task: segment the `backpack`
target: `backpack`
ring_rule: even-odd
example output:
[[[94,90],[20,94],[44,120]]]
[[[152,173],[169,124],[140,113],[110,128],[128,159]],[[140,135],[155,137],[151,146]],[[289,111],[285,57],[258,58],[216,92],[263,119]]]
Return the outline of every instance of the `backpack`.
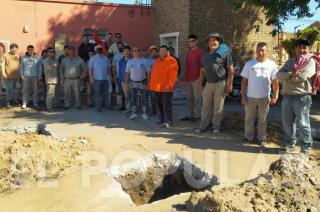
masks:
[[[312,95],[316,95],[318,90],[320,90],[320,56],[313,55],[315,56],[311,57],[315,60],[316,64],[316,72],[314,76],[312,78]]]

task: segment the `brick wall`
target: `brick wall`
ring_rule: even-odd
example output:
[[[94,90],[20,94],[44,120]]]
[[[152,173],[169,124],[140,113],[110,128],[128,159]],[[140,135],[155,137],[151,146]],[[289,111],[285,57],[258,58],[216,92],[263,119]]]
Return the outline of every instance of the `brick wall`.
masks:
[[[225,41],[231,48],[239,64],[243,64],[248,59],[254,56],[257,42],[262,41],[267,42],[271,49],[276,45],[270,33],[272,31],[272,27],[264,25],[265,20],[264,15],[257,8],[250,6],[244,6],[241,10],[233,11],[231,5],[226,2],[226,0],[190,0],[190,33],[196,33],[200,39],[202,46],[206,46],[205,37],[212,32],[218,32],[223,36]],[[272,52],[270,51],[270,57]]]
[[[224,0],[154,0],[153,4],[155,11],[154,22],[155,42],[159,44],[159,34],[163,33],[180,32],[179,41],[180,59],[184,61],[186,51],[188,50],[187,45],[187,38],[188,34],[193,33],[198,35],[202,47],[206,48],[206,44],[205,40],[207,35],[212,32],[218,32],[223,35],[225,40],[231,48],[239,64],[241,65],[247,60],[253,57],[255,53],[255,47],[258,41],[266,41],[271,49],[270,56],[272,55],[272,48],[277,45],[276,41],[270,34],[273,28],[264,24],[265,20],[264,15],[256,8],[249,6],[244,6],[241,10],[233,11],[231,6]]]
[[[159,35],[167,33],[178,32],[180,33],[179,40],[179,57],[183,65],[184,63],[184,54],[187,50],[187,36],[189,32],[189,0],[153,0],[154,14],[154,40],[156,44],[160,45],[160,40]]]

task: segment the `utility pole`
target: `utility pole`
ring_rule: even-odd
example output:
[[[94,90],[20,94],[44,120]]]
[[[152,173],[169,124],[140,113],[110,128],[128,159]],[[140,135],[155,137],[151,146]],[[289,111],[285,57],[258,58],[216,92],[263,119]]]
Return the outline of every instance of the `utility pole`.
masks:
[[[296,29],[301,26],[305,24],[301,24],[294,27],[294,35],[292,36],[296,37]]]

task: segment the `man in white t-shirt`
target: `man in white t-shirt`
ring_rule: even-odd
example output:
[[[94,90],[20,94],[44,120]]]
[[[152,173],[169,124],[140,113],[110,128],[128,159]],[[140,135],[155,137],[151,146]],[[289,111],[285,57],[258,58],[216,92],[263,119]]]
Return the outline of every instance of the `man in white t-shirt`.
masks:
[[[146,104],[147,101],[146,90],[148,79],[148,74],[149,74],[147,66],[146,59],[140,56],[140,50],[138,47],[134,47],[133,50],[133,58],[128,61],[126,68],[126,75],[125,80],[126,84],[128,84],[130,80],[131,97],[131,101],[132,113],[129,119],[133,119],[137,118],[137,107],[138,95],[140,94],[143,113],[142,117],[146,120],[148,119]]]
[[[267,59],[267,54],[268,48],[266,42],[261,42],[257,44],[256,51],[256,59],[251,60],[246,63],[241,73],[242,79],[241,85],[242,99],[242,103],[245,108],[245,131],[244,138],[249,141],[253,141],[255,138],[255,123],[256,115],[258,114],[257,134],[256,136],[257,140],[262,147],[266,147],[267,129],[267,125],[266,121],[269,110],[269,104],[273,105],[277,103],[279,92],[279,87],[277,79],[276,81],[277,66],[275,62],[271,60]],[[274,96],[270,101],[271,85],[272,84]]]
[[[109,54],[117,55],[115,54],[119,53],[118,44],[120,42],[121,42],[125,45],[123,46],[129,45],[122,40],[122,35],[118,32],[116,33],[115,34],[116,41],[110,46],[108,52],[109,50]]]

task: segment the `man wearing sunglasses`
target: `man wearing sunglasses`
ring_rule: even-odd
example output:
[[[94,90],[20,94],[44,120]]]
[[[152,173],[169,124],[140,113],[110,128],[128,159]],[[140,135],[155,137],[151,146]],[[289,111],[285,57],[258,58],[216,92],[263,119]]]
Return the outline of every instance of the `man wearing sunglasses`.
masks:
[[[41,81],[42,80],[44,76],[45,80],[47,93],[46,98],[46,107],[48,112],[52,112],[55,106],[56,107],[57,107],[59,99],[55,94],[56,94],[56,90],[58,82],[59,66],[59,62],[57,58],[56,60],[56,56],[54,48],[48,46],[47,50],[48,54],[48,57],[43,60],[42,61],[40,65],[39,76]]]
[[[140,93],[141,104],[142,106],[143,116],[142,114],[143,119],[147,120],[148,118],[146,105],[147,99],[146,93],[148,74],[148,70],[146,60],[145,58],[141,57],[140,49],[138,47],[134,47],[133,50],[133,58],[128,61],[126,69],[126,76],[125,81],[128,86],[130,80],[131,95],[131,99],[132,113],[129,118],[129,119],[133,119],[137,118],[137,107],[138,97]]]
[[[200,73],[201,65],[201,61],[205,51],[198,47],[198,43],[197,36],[191,33],[188,38],[188,45],[190,50],[187,54],[186,59],[186,63],[185,70],[183,74],[183,80],[186,81],[186,88],[188,107],[188,115],[182,118],[181,117],[181,121],[190,121],[194,122],[200,119],[201,109],[201,85],[199,77]]]
[[[111,76],[111,65],[109,59],[105,56],[103,54],[103,47],[100,45],[96,45],[95,48],[96,55],[90,58],[89,63],[89,70],[90,84],[94,86],[93,87],[94,103],[97,110],[97,111],[101,112],[103,111],[101,107],[100,100],[100,96],[102,95],[104,99],[104,104],[107,110],[111,110],[111,108],[109,100],[109,84],[108,80]]]

